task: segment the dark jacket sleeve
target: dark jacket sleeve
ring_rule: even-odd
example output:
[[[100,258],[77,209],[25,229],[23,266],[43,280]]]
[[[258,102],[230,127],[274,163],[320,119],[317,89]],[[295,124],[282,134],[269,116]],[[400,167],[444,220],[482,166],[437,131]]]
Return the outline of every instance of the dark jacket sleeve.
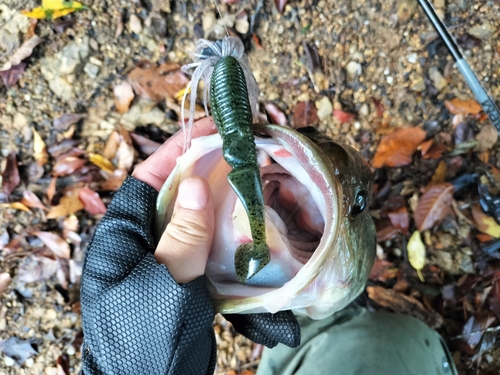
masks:
[[[153,188],[129,176],[117,193],[98,227],[86,253],[82,276],[81,299],[84,340],[82,356],[83,360],[83,373],[88,374],[214,374],[216,347],[212,325],[214,313],[207,287],[203,276],[189,283],[180,285],[176,283],[165,266],[157,263],[154,258],[155,242],[151,231],[157,194]]]

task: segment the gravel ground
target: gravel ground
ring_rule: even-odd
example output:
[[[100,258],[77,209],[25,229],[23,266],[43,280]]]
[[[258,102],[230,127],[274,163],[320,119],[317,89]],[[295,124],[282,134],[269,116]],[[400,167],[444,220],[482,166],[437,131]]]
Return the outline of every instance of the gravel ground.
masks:
[[[235,5],[219,4],[227,24],[241,31],[251,29],[260,39],[260,47],[248,34],[243,38],[249,47],[250,63],[260,88],[260,101],[264,104],[273,103],[292,120],[295,106],[300,101],[313,101],[318,109],[321,129],[331,136],[360,148],[355,139],[360,130],[375,132],[376,107],[371,97],[380,99],[385,108],[382,121],[389,127],[415,126],[437,119],[445,131],[451,129],[451,119],[444,109],[444,100],[456,97],[469,100],[471,94],[449,55],[414,0],[384,1],[362,0],[358,1],[290,0],[280,15],[272,2],[242,1]],[[38,23],[36,33],[45,40],[34,51],[18,84],[8,89],[0,86],[0,133],[1,171],[8,153],[15,151],[26,172],[33,163],[33,126],[49,145],[61,136],[53,127],[53,120],[66,113],[86,113],[87,117],[80,122],[75,131],[87,151],[101,151],[108,135],[121,123],[129,130],[151,123],[170,133],[177,129],[177,122],[169,109],[162,104],[147,114],[142,103],[135,104],[128,113],[121,115],[114,108],[113,89],[140,60],[187,63],[197,36],[220,36],[222,30],[211,1],[150,0],[122,1],[86,0],[89,9],[66,17],[75,21],[61,33],[55,30],[54,22],[43,20]],[[5,356],[0,358],[0,374],[57,374],[56,364],[59,357],[69,360],[71,375],[79,372],[79,345],[81,338],[77,285],[61,294],[54,278],[46,282],[26,284],[15,279],[16,269],[30,249],[28,242],[21,253],[10,256],[0,253],[0,269],[15,276],[11,286],[0,298],[0,340],[16,336],[36,342],[39,354],[29,359],[20,367]],[[435,0],[434,5],[459,41],[472,68],[494,98],[500,98],[500,5],[499,1]],[[217,374],[232,370],[255,370],[260,348],[234,333],[229,325],[219,317],[215,324],[220,353]],[[10,57],[8,43],[19,44],[26,29],[10,10],[30,9],[39,5],[34,1],[2,0],[0,11],[0,66]],[[41,227],[43,219],[37,215],[0,209],[0,232],[23,233],[27,227]],[[355,122],[343,123],[331,115],[332,107],[357,114]],[[315,46],[322,62],[311,71],[309,56],[310,46]],[[43,191],[48,188],[50,178],[28,183],[29,189]],[[79,216],[83,228],[90,228],[95,223],[93,218]],[[81,261],[85,243],[91,233],[82,233],[83,245],[76,261]],[[19,26],[18,40],[4,31]],[[500,168],[500,157],[496,146],[491,153]],[[371,157],[375,149],[374,145],[366,154]]]

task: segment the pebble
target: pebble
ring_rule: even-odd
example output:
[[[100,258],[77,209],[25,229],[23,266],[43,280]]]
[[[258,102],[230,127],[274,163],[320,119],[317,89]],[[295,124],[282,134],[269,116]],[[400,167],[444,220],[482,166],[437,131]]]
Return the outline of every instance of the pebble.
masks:
[[[75,348],[74,350],[73,346],[69,346],[66,352],[67,354],[71,356],[75,354]]]
[[[485,40],[489,38],[494,34],[496,30],[495,27],[487,22],[482,23],[484,24],[474,26],[468,30],[468,33],[480,39]]]
[[[387,83],[390,85],[392,85],[394,81],[394,78],[392,76],[388,76],[387,79]]]
[[[44,317],[46,321],[53,321],[57,316],[57,312],[53,309],[48,309],[46,312]]]
[[[367,104],[365,102],[360,108],[358,112],[359,115],[363,117],[368,115],[369,113],[369,108]]]
[[[89,62],[95,65],[100,67],[103,64],[102,61],[93,56],[89,58]]]
[[[136,34],[140,34],[142,31],[142,23],[140,19],[137,15],[133,14],[130,17],[128,26],[129,26],[130,31],[131,31]]]
[[[351,78],[356,77],[356,76],[361,74],[362,73],[362,69],[361,64],[355,61],[352,61],[348,63],[346,67],[346,70],[348,74]]]
[[[90,78],[95,79],[98,75],[99,71],[99,67],[89,62],[85,65],[84,70]]]
[[[31,368],[33,366],[34,362],[33,358],[28,358],[25,363],[25,366],[29,368]]]
[[[333,105],[329,98],[328,97],[324,97],[315,103],[317,110],[317,115],[320,121],[321,121],[331,116],[333,111]]]
[[[202,19],[202,27],[205,32],[206,33],[207,33],[215,26],[216,22],[216,16],[214,12],[208,12],[206,13],[205,13]]]
[[[407,57],[408,62],[412,64],[416,64],[418,59],[418,57],[417,53],[411,53],[413,54],[409,54]]]
[[[433,82],[434,85],[438,91],[442,91],[448,84],[444,77],[442,75],[436,67],[431,67],[429,70],[429,76]]]
[[[239,33],[244,34],[248,33],[249,29],[249,23],[247,19],[237,19],[235,22],[235,28]]]
[[[425,90],[426,88],[425,82],[424,81],[422,77],[418,77],[412,82],[411,89],[414,91],[421,92]]]
[[[5,358],[4,356],[4,363],[6,367],[10,367],[14,365],[15,363],[14,359],[11,358],[6,356]]]

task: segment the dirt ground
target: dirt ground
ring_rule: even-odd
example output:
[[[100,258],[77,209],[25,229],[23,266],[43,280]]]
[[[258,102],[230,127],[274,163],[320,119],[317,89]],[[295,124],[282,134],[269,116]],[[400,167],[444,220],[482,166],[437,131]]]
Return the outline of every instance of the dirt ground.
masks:
[[[458,158],[462,164],[444,179],[448,182],[488,167],[500,168],[500,154],[496,144],[485,156],[471,149],[458,153],[457,146],[466,142],[457,136],[456,119],[445,106],[445,100],[474,98],[456,67],[415,0],[373,1],[288,0],[281,15],[273,1],[242,0],[218,5],[227,28],[243,39],[260,91],[259,102],[271,113],[270,103],[295,127],[301,122],[314,123],[329,136],[356,147],[370,164],[382,137],[397,128],[422,127],[429,137],[449,138],[453,145],[432,160],[414,159],[406,168],[375,168],[375,202],[371,210],[379,225],[384,217],[382,186],[388,183],[392,195],[402,195],[411,212],[442,159],[449,172]],[[88,8],[56,20],[40,20],[34,30],[43,40],[25,59],[20,80],[10,87],[0,83],[0,171],[5,171],[9,154],[16,153],[21,182],[0,204],[21,201],[25,189],[33,192],[51,209],[74,186],[88,185],[98,191],[105,205],[111,201],[111,189],[98,189],[99,168],[94,165],[78,166],[77,173],[62,173],[49,200],[57,158],[75,146],[86,153],[103,154],[112,131],[137,132],[160,143],[178,129],[178,104],[172,94],[155,106],[137,96],[127,113],[118,113],[113,91],[139,63],[188,63],[198,37],[222,38],[225,30],[212,2],[207,0],[83,0]],[[86,245],[100,216],[88,210],[57,219],[47,219],[45,211],[36,209],[26,212],[4,204],[0,209],[0,273],[8,273],[13,279],[0,297],[0,341],[14,337],[31,342],[33,353],[26,347],[18,349],[28,356],[21,366],[4,353],[0,359],[0,374],[77,374],[80,368],[81,327],[78,298],[79,274]],[[384,309],[415,315],[435,326],[447,341],[461,374],[498,374],[500,370],[500,349],[496,347],[500,306],[498,248],[488,253],[481,250],[480,242],[500,237],[481,230],[469,214],[451,214],[442,223],[422,234],[427,250],[423,284],[408,262],[406,244],[416,225],[410,223],[411,232],[380,239],[378,251],[379,274],[371,277],[368,286],[406,295],[409,305],[399,310],[393,294],[383,301],[373,296],[378,289],[370,289],[361,297],[370,310]],[[493,98],[500,98],[500,3],[496,0],[434,0],[434,5],[464,52],[469,63]],[[235,334],[230,325],[218,316],[215,326],[219,350],[217,374],[254,373],[262,348]],[[7,62],[28,32],[29,20],[18,12],[41,5],[35,1],[0,0],[0,66]],[[35,231],[59,232],[71,246],[71,257],[43,257],[47,246]],[[453,197],[459,211],[467,210],[478,202],[477,192]],[[473,139],[489,122],[476,116],[465,121]],[[313,121],[296,108],[299,102],[310,102],[318,114]],[[37,133],[50,150],[48,162],[36,154]],[[53,120],[74,113],[86,115],[57,127]],[[60,152],[54,149],[65,140],[78,140]],[[128,170],[145,157],[143,150],[124,169]],[[71,157],[79,158],[84,154],[74,151]]]

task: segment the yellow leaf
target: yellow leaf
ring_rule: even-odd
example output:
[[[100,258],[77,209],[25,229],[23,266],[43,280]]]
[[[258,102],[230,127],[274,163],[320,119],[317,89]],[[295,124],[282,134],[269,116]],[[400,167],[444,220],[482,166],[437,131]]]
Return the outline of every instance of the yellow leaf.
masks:
[[[42,6],[34,9],[30,11],[25,10],[20,12],[24,15],[31,18],[42,19],[55,19],[66,15],[75,11],[89,9],[81,3],[74,1],[50,0],[42,0]]]
[[[23,204],[19,202],[14,202],[12,203],[8,203],[0,204],[0,207],[11,208],[15,209],[20,210],[31,213],[31,212],[28,207],[27,207]]]
[[[32,132],[33,130],[34,140],[34,157],[37,162],[40,166],[42,166],[46,163],[48,159],[48,155],[45,142],[42,139],[38,132],[33,127]]]
[[[187,96],[191,91],[191,87],[189,83],[186,87],[178,91],[174,96],[175,99],[177,100],[181,100],[185,93],[186,93]]]
[[[89,160],[94,164],[104,171],[109,173],[113,173],[116,168],[114,164],[109,160],[98,154],[90,153],[89,154]]]
[[[407,245],[407,249],[409,261],[412,267],[417,270],[417,272],[421,281],[424,282],[424,279],[421,271],[425,265],[426,259],[425,254],[426,256],[426,251],[425,246],[421,238],[420,232],[417,230],[411,236]]]
[[[75,213],[80,210],[84,207],[82,202],[78,199],[78,193],[74,193],[67,196],[63,196],[60,200],[59,205],[52,207],[48,213],[47,216],[48,219],[55,219],[62,216],[67,216]]]
[[[479,205],[475,205],[471,207],[471,209],[473,218],[475,223],[478,230],[491,236],[495,238],[500,238],[500,227],[494,219],[484,213]]]

